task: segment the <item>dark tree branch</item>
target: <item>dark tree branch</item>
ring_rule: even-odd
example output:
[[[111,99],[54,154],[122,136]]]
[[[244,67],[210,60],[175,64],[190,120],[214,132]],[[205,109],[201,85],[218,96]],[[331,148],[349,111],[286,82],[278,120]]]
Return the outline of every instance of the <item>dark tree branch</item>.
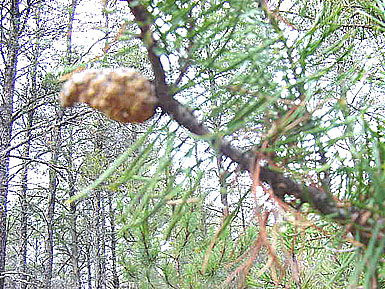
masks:
[[[166,83],[165,72],[160,61],[160,57],[155,54],[157,44],[150,30],[152,19],[145,6],[138,5],[138,1],[127,0],[130,8],[141,31],[140,37],[147,48],[148,56],[152,66],[155,77],[155,87],[157,96],[159,100],[159,105],[165,113],[169,114],[180,125],[184,127],[194,134],[212,139],[212,143],[214,147],[218,148],[220,152],[228,157],[233,161],[239,164],[242,169],[253,173],[256,166],[257,156],[253,151],[243,152],[231,145],[231,143],[221,138],[214,139],[214,136],[206,126],[198,121],[191,111],[184,107],[181,103],[174,99],[170,88]],[[308,203],[323,215],[327,216],[344,225],[355,222],[362,226],[367,226],[367,223],[360,222],[361,216],[366,212],[350,207],[339,207],[329,192],[316,187],[299,184],[290,178],[285,176],[281,173],[272,170],[267,167],[260,167],[260,181],[268,184],[273,190],[276,196],[285,201],[285,195],[291,195],[298,199],[304,203]],[[360,240],[367,244],[369,240],[367,233],[363,233]],[[380,239],[384,238],[384,234],[381,234]],[[357,229],[351,228],[350,230],[354,231]]]

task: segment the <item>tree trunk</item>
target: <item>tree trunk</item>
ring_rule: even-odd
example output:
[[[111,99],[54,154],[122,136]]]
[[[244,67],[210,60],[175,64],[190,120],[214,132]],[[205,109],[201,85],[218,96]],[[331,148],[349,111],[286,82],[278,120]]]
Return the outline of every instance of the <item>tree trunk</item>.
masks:
[[[71,245],[70,243],[71,252],[70,261],[71,259],[72,273],[73,273],[71,277],[72,281],[71,288],[81,288],[81,283],[79,261],[79,244],[77,228],[77,202],[70,202],[70,225]],[[68,65],[72,65],[72,38],[73,22],[75,15],[76,8],[78,4],[79,0],[72,0],[71,4],[71,8],[69,11],[68,27],[67,36],[67,56],[66,58]],[[69,191],[69,197],[72,198],[75,194],[75,179],[73,173],[73,159],[72,130],[70,132],[71,135],[69,139],[70,140],[68,158],[67,160],[68,164],[69,169],[70,167],[68,178],[70,188]]]
[[[91,246],[92,238],[91,231],[89,231],[88,234],[88,239],[89,243],[86,246],[86,253],[87,271],[87,283],[88,289],[92,289],[92,265],[91,256],[92,244]]]
[[[95,254],[96,262],[95,267],[96,273],[95,271],[96,286],[94,286],[98,289],[106,289],[106,271],[105,248],[105,214],[102,203],[103,201],[100,190],[96,190],[95,203],[95,220],[94,224],[95,234]]]
[[[23,167],[21,173],[21,191],[19,197],[20,206],[21,210],[20,214],[19,235],[19,250],[18,259],[20,276],[19,277],[21,281],[18,287],[22,289],[27,289],[27,277],[27,253],[28,231],[28,168],[28,164],[25,159],[23,162]],[[30,138],[30,130],[32,126],[33,118],[33,110],[27,114],[26,125],[26,138]],[[23,157],[29,158],[30,150],[30,141],[28,141],[24,147]]]
[[[79,242],[77,226],[77,221],[78,217],[77,212],[77,202],[71,202],[70,205],[69,225],[71,241],[70,247],[71,251],[70,254],[70,258],[72,269],[72,275],[71,277],[72,281],[71,288],[81,288],[81,280],[79,262]],[[75,170],[73,164],[73,153],[74,148],[72,142],[73,138],[72,129],[70,133],[68,148],[68,152],[66,156],[67,165],[69,169],[68,171],[69,193],[69,198],[75,197],[75,178],[73,173]]]
[[[21,207],[19,230],[19,253],[18,258],[20,277],[19,288],[23,289],[27,289],[27,255],[28,233],[28,214],[30,213],[28,207],[28,160],[30,156],[31,140],[31,129],[33,124],[34,110],[27,111],[23,126],[25,129],[24,137],[27,141],[23,148],[22,156],[24,157],[21,174],[21,191],[19,195],[20,209]],[[32,56],[31,66],[29,70],[29,86],[26,91],[25,99],[31,103],[38,98],[37,78],[39,59],[40,54],[41,56],[41,48],[40,43],[41,37],[37,33],[37,37],[31,50]],[[42,25],[40,16],[41,8],[37,8],[36,12],[34,15],[35,23],[37,30],[42,29]]]
[[[112,268],[112,288],[117,289],[119,289],[119,278],[117,270],[116,246],[117,242],[116,239],[115,218],[115,211],[113,208],[112,202],[112,198],[111,194],[108,194],[109,215],[109,219],[111,228],[110,237],[111,256]]]
[[[6,44],[6,52],[1,49],[2,56],[5,61],[4,80],[0,102],[0,289],[4,288],[5,281],[4,277],[6,253],[7,235],[7,203],[8,185],[9,153],[8,149],[10,145],[12,126],[12,106],[15,87],[17,60],[19,47],[18,43],[19,31],[19,20],[20,16],[19,9],[19,4],[17,0],[10,0],[9,5],[10,25],[9,29],[10,33],[8,39],[5,38],[3,33],[1,33],[1,42]]]
[[[47,225],[46,250],[45,268],[44,277],[44,283],[45,289],[51,289],[51,282],[53,274],[53,262],[54,240],[54,218],[56,199],[56,192],[58,183],[57,180],[57,173],[54,169],[50,169],[49,174],[49,185],[48,192],[49,190],[48,202]],[[51,155],[51,163],[54,165],[58,163],[59,151],[60,147],[61,127],[59,126],[52,130]],[[57,121],[59,124],[63,116],[63,111],[59,109]]]
[[[72,273],[73,273],[71,277],[72,281],[72,285],[71,288],[76,288],[81,289],[81,283],[79,263],[79,244],[77,228],[77,202],[70,202],[70,223],[71,245],[70,243],[71,249],[71,254],[70,259],[71,257]],[[72,169],[69,177],[70,185],[71,185],[69,193],[70,198],[75,196],[74,183],[75,181],[72,174]]]
[[[49,176],[50,180],[49,187],[48,206],[47,223],[46,251],[45,267],[44,278],[44,285],[46,289],[51,289],[51,284],[53,268],[53,241],[54,213],[55,209],[56,191],[57,182],[56,177],[56,173],[50,170]],[[57,153],[54,153],[53,160],[57,159]]]
[[[110,226],[110,233],[109,231],[110,239],[111,261],[112,279],[111,283],[112,288],[117,289],[119,288],[119,278],[117,270],[116,244],[117,244],[116,238],[115,219],[115,211],[113,207],[112,193],[107,193],[108,211],[109,220]],[[109,31],[109,13],[103,13],[105,21],[105,25],[106,31]],[[109,43],[108,42],[108,36],[106,33],[106,38],[105,47],[108,47]],[[106,0],[104,4],[106,8],[110,1]],[[98,148],[102,151],[102,145]],[[105,235],[105,229],[104,232]]]

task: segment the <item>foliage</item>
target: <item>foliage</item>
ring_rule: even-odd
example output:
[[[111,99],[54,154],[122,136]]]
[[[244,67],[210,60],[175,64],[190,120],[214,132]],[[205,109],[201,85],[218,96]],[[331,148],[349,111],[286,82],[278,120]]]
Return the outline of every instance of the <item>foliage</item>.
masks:
[[[20,68],[14,107],[12,158],[20,158],[11,169],[7,271],[12,272],[20,264],[21,238],[28,240],[25,274],[30,285],[46,283],[48,229],[53,230],[54,277],[64,283],[77,282],[79,288],[122,288],[126,285],[135,288],[349,288],[378,288],[385,283],[383,257],[385,245],[384,230],[385,137],[384,64],[384,4],[380,1],[277,1],[214,0],[200,1],[104,1],[79,13],[82,1],[58,5],[50,15],[50,8],[34,2],[30,9],[47,21],[43,29],[38,29],[38,19],[21,38],[20,64],[27,62],[28,69]],[[58,94],[60,82],[73,72],[89,68],[113,68],[130,66],[151,80],[158,94],[160,104],[155,117],[144,124],[119,124],[82,105],[64,111],[52,96]],[[300,192],[280,192],[274,183],[265,180],[263,172],[290,180],[301,188]],[[254,160],[253,167],[246,167],[224,150],[224,146]],[[168,110],[166,100],[173,103],[185,115],[182,121]],[[309,199],[311,187],[329,198]],[[28,239],[19,233],[27,213]],[[51,220],[47,212],[53,201],[56,206]],[[45,54],[32,50],[40,44]],[[341,214],[328,215],[328,207]],[[31,127],[26,126],[27,116],[31,117]],[[7,277],[12,285],[19,279]],[[24,153],[26,143],[31,154]],[[162,87],[162,71],[166,86]]]
[[[378,113],[384,103],[373,98],[380,87],[374,87],[363,95],[359,93],[379,71],[377,64],[367,67],[361,64],[370,56],[361,53],[359,46],[366,40],[357,38],[366,14],[351,24],[350,16],[357,10],[337,2],[294,3],[289,13],[278,13],[273,6],[260,8],[257,4],[244,1],[222,2],[218,1],[196,2],[158,1],[147,5],[153,16],[155,34],[159,45],[154,52],[160,55],[168,74],[170,84],[175,85],[174,96],[192,107],[203,122],[213,128],[212,138],[226,137],[242,148],[256,150],[263,154],[268,165],[308,184],[318,185],[332,191],[341,200],[347,200],[354,206],[370,211],[374,220],[383,217],[383,136],[382,119]],[[246,283],[253,287],[292,283],[310,288],[317,286],[345,288],[355,283],[361,283],[368,287],[385,245],[372,243],[361,255],[359,247],[351,252],[346,233],[340,235],[338,226],[334,228],[320,220],[307,226],[295,237],[286,234],[260,242],[269,250],[260,252],[257,235],[247,243],[243,250],[234,255],[235,245],[242,240],[243,233],[235,228],[239,225],[239,206],[245,205],[245,200],[233,198],[240,193],[234,183],[245,180],[226,159],[223,168],[215,166],[215,159],[222,159],[219,152],[212,154],[205,151],[191,158],[192,153],[205,145],[198,140],[191,144],[185,141],[185,133],[177,129],[174,140],[170,140],[170,132],[159,144],[167,154],[173,155],[164,168],[161,154],[158,164],[153,163],[153,181],[139,189],[129,202],[135,209],[123,209],[123,232],[135,232],[144,259],[136,257],[145,268],[144,277],[142,286],[197,288],[231,284],[232,272],[238,272],[238,287],[244,284],[242,274],[249,274]],[[202,219],[202,212],[213,215],[204,203],[218,193],[231,197],[230,215],[224,214],[221,224],[209,225],[206,237],[185,226],[185,219]],[[219,175],[222,170],[230,170],[224,189],[204,182],[215,169]],[[183,257],[182,252],[202,238],[206,253]],[[203,206],[199,208],[200,214],[185,201],[193,194],[203,199]],[[256,250],[269,270],[256,266],[251,270],[244,264],[255,261],[258,255],[251,250]],[[165,169],[164,193],[155,193],[160,174]],[[167,201],[175,198],[183,200],[170,214],[167,209]],[[195,178],[203,172],[203,179],[192,189],[185,189]],[[306,207],[301,214],[302,223],[314,221],[305,221],[312,208]],[[255,220],[252,213],[247,219],[246,233]],[[244,254],[252,254],[237,265],[232,262]],[[288,261],[292,266],[287,272],[281,265]],[[295,231],[302,230],[298,225],[288,223]],[[273,228],[284,223],[271,220]],[[333,278],[324,279],[325,274],[332,274]],[[181,280],[175,276],[192,276]],[[339,251],[341,259],[332,256]],[[349,250],[340,249],[340,242]],[[201,273],[196,267],[203,263]],[[375,258],[368,264],[368,256]],[[172,175],[167,175],[167,170],[173,170]],[[375,31],[376,25],[367,28]],[[312,262],[314,255],[318,263]],[[303,264],[297,259],[304,258]],[[285,212],[291,210],[283,206]]]

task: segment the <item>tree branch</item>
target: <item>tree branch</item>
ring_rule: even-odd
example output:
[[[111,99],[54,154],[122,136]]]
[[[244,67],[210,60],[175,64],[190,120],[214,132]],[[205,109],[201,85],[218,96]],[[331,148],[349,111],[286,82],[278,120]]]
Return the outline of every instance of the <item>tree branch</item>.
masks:
[[[147,48],[148,56],[152,66],[155,77],[155,87],[157,96],[159,100],[159,105],[165,113],[169,114],[178,124],[184,127],[194,134],[211,138],[213,146],[219,149],[221,153],[225,155],[238,164],[242,169],[253,173],[256,166],[257,155],[253,151],[243,152],[231,145],[231,143],[222,138],[218,138],[214,139],[214,136],[206,126],[198,121],[191,111],[186,108],[179,102],[173,98],[170,88],[166,83],[165,72],[160,61],[160,57],[155,53],[157,44],[150,30],[152,19],[145,6],[139,5],[137,1],[127,0],[130,8],[141,31],[140,37]],[[356,222],[361,226],[368,226],[367,223],[360,222],[362,215],[366,212],[350,207],[339,207],[336,202],[332,197],[331,193],[316,187],[299,184],[290,178],[285,176],[281,173],[272,170],[267,167],[260,167],[260,181],[267,183],[272,189],[277,197],[285,202],[285,195],[290,195],[300,200],[304,203],[308,203],[322,214],[327,216],[344,225]],[[368,242],[367,234],[363,233],[360,241]],[[385,238],[382,233],[380,239]],[[357,229],[351,228],[351,232]]]

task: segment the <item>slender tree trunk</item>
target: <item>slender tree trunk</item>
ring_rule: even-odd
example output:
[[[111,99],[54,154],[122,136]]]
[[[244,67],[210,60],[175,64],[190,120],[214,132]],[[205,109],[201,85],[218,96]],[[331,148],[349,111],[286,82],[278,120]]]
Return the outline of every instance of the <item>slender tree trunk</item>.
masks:
[[[71,245],[70,243],[71,251],[71,256],[70,256],[72,268],[72,288],[81,288],[81,283],[79,261],[79,244],[77,228],[77,202],[70,202],[70,225]],[[69,14],[67,34],[67,63],[72,66],[72,40],[73,22],[75,15],[76,8],[80,0],[72,0],[70,9]],[[73,174],[72,147],[72,142],[69,146],[69,158],[67,159],[68,165],[70,169],[68,179],[70,187],[69,194],[70,198],[75,195],[75,179]],[[72,140],[72,136],[68,139],[71,141]]]
[[[108,213],[110,226],[110,230],[109,234],[110,238],[111,259],[112,281],[112,288],[117,289],[119,288],[119,278],[117,270],[116,244],[115,216],[115,212],[113,206],[112,194],[107,194],[108,209]],[[105,25],[106,31],[109,31],[109,13],[103,13],[105,21]],[[109,0],[105,0],[104,4],[106,8],[110,2]],[[108,47],[108,40],[105,41],[105,47]],[[103,229],[102,236],[106,235],[105,229]],[[100,145],[100,150],[102,150],[102,144],[98,144]],[[105,260],[103,266],[107,266]],[[103,256],[105,256],[105,252],[103,252]],[[103,240],[103,244],[104,242],[107,240]],[[105,226],[102,227],[105,228]],[[102,246],[105,247],[105,245]]]
[[[19,255],[18,253],[19,261],[18,259],[20,276],[19,277],[21,281],[19,284],[19,288],[23,289],[27,288],[26,278],[27,270],[27,253],[28,231],[28,172],[28,166],[27,161],[23,161],[23,167],[21,173],[21,191],[19,197],[20,206],[21,210],[20,214],[19,241]],[[26,125],[26,138],[30,138],[30,128],[32,127],[33,117],[33,110],[27,114]],[[23,157],[29,158],[30,150],[30,140],[24,147]]]
[[[73,22],[75,14],[75,11],[77,6],[80,1],[81,0],[72,0],[71,5],[69,12],[69,17],[67,35],[67,55],[66,59],[68,64],[71,65],[72,65],[72,38],[73,26]]]
[[[26,115],[23,125],[25,129],[24,137],[29,141],[24,146],[22,155],[25,159],[23,162],[23,167],[21,173],[21,191],[19,196],[21,212],[20,211],[19,248],[19,261],[18,259],[20,276],[19,288],[23,289],[27,289],[27,254],[28,232],[28,216],[29,212],[28,205],[28,163],[27,159],[30,157],[31,137],[31,128],[33,123],[34,111],[30,110]],[[41,52],[40,40],[41,40],[40,34],[38,34],[34,45],[31,50],[32,52],[32,58],[29,76],[29,86],[26,92],[25,98],[30,102],[38,98],[37,78],[39,59]],[[34,15],[35,23],[38,31],[42,26],[40,15],[41,9],[39,7]]]
[[[50,180],[49,185],[48,208],[47,221],[46,254],[44,278],[45,284],[45,289],[51,289],[51,283],[53,272],[53,261],[54,237],[53,239],[54,216],[56,197],[56,188],[57,186],[56,173],[50,170],[49,176]],[[54,152],[53,161],[57,160],[57,156],[58,156],[57,152]]]
[[[46,254],[44,278],[45,284],[45,289],[51,289],[52,287],[51,281],[53,276],[53,272],[54,232],[54,217],[56,201],[56,192],[58,183],[57,178],[57,173],[54,169],[50,169],[49,174],[49,192],[48,201],[47,224]],[[58,163],[60,145],[61,143],[60,139],[61,137],[61,127],[59,126],[52,131],[51,154],[51,163],[55,165]],[[63,111],[59,109],[57,121],[59,124],[63,116]]]
[[[79,241],[77,229],[77,202],[70,202],[70,218],[69,222],[71,241],[70,247],[71,249],[70,258],[72,269],[72,275],[71,277],[72,281],[71,288],[81,288],[81,280],[79,262]],[[72,138],[73,140],[72,129],[70,133],[68,148],[69,152],[66,154],[67,158],[67,165],[69,169],[68,175],[69,189],[69,197],[71,198],[75,196],[75,179],[73,173],[74,170],[73,165],[73,149]]]
[[[104,200],[103,191],[98,189],[95,190],[94,203],[94,221],[95,243],[95,249],[94,251],[96,264],[95,265],[95,289],[106,289],[106,259],[105,250],[105,219]],[[101,128],[98,132],[95,138],[95,149],[96,153],[101,154],[103,153],[104,143],[104,137]]]
[[[4,279],[5,265],[6,253],[7,231],[6,220],[7,222],[7,204],[8,182],[8,153],[0,157],[0,289],[4,289]],[[10,117],[7,121],[6,113],[7,107],[6,109],[3,105],[0,109],[1,119],[2,123],[0,125],[0,150],[3,151],[8,148],[10,137],[11,129],[6,127],[10,125]]]
[[[95,248],[96,252],[95,253],[96,262],[95,266],[96,272],[95,271],[96,285],[97,289],[106,289],[106,271],[105,248],[105,214],[102,203],[102,198],[100,190],[96,190],[95,203],[95,222],[94,226],[95,230]]]
[[[6,256],[7,232],[7,228],[6,224],[7,220],[7,205],[9,158],[9,152],[5,153],[10,145],[12,126],[12,105],[15,88],[16,71],[19,46],[18,44],[19,30],[19,21],[20,17],[19,8],[19,4],[17,0],[11,0],[9,3],[10,25],[9,29],[10,33],[8,39],[4,38],[3,33],[1,33],[1,42],[6,44],[7,50],[5,56],[3,53],[4,59],[5,57],[4,83],[2,90],[0,102],[0,289],[4,288],[5,281],[4,277]],[[3,49],[1,52],[4,53]]]
[[[81,283],[79,263],[79,244],[77,228],[77,203],[73,201],[70,205],[70,219],[71,249],[71,254],[70,259],[71,257],[72,273],[72,284],[71,288],[76,288],[81,289]],[[70,172],[69,179],[71,186],[69,194],[70,198],[75,196],[74,183],[74,178]]]
[[[27,234],[28,230],[27,219],[28,204],[27,195],[27,165],[22,165],[24,166],[22,174],[22,190],[19,197],[21,210],[20,220],[19,250],[18,259],[20,276],[19,277],[20,280],[18,288],[23,289],[27,288],[26,280],[27,280],[26,276],[27,270]],[[27,148],[25,152],[27,153]]]
[[[89,242],[86,246],[86,255],[87,273],[87,281],[88,289],[92,289],[92,265],[91,256],[91,252],[92,246],[91,248],[92,236],[90,230],[88,233],[88,238]]]
[[[115,218],[115,211],[113,208],[112,202],[112,198],[111,194],[108,194],[109,217],[109,219],[111,228],[110,237],[111,256],[112,268],[112,288],[117,289],[119,289],[119,278],[117,270],[117,266],[116,247],[117,242],[116,239]]]

